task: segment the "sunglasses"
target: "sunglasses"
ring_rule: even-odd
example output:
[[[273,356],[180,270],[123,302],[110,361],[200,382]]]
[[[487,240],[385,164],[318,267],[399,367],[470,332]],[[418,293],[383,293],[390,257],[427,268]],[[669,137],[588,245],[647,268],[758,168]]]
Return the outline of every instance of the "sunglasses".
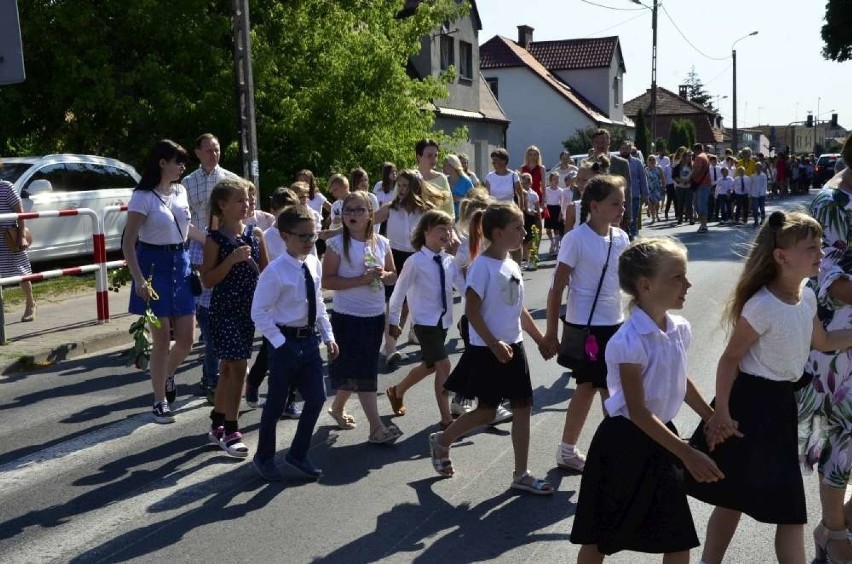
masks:
[[[357,216],[365,214],[368,211],[367,208],[362,207],[354,208],[350,208],[346,207],[348,208],[343,208],[342,213],[344,215],[355,215]]]
[[[311,243],[315,242],[318,238],[317,234],[312,232],[313,233],[298,233],[287,231],[287,233],[296,237],[300,242],[305,243]]]

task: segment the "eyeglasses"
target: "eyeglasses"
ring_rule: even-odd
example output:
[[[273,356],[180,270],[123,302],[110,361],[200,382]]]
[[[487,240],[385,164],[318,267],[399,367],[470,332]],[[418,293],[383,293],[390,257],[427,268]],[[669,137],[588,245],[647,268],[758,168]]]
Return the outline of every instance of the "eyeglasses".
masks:
[[[287,233],[296,237],[297,237],[300,242],[305,243],[311,243],[315,242],[318,238],[317,234],[312,232],[313,233],[299,233],[287,231]]]
[[[353,208],[342,208],[342,215],[354,215],[359,216],[367,213],[368,209],[363,207]]]

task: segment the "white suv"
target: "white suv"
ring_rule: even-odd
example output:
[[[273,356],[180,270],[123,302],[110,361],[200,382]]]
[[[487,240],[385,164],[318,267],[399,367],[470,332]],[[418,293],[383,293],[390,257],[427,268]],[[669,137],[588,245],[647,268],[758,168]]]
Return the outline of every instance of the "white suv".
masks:
[[[22,199],[24,211],[29,212],[83,208],[93,209],[98,215],[106,205],[122,205],[128,203],[132,192],[140,177],[133,167],[117,160],[85,155],[56,154],[39,157],[17,157],[3,158],[0,179],[10,181]],[[91,220],[84,216],[74,217],[44,218],[29,220],[25,223],[32,233],[33,243],[28,252],[31,261],[36,262],[93,253]],[[105,220],[106,250],[116,250],[120,248],[121,235],[126,221],[126,212],[116,212],[107,215]]]

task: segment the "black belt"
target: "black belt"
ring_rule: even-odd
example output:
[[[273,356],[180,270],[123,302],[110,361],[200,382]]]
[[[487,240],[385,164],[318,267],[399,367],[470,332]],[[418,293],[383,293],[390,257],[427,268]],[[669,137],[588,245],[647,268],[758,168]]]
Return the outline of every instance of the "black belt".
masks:
[[[289,339],[305,339],[317,335],[317,331],[315,327],[310,326],[294,327],[278,325],[279,329],[284,336]]]
[[[184,244],[163,244],[165,245],[152,244],[141,241],[138,241],[138,245],[147,248],[158,250],[177,251],[181,251],[185,249]]]

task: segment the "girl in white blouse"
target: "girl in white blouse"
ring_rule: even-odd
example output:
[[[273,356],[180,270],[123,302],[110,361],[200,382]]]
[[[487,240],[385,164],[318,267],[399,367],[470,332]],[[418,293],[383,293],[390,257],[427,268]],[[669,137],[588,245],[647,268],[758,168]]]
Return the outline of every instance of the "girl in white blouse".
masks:
[[[852,347],[852,330],[825,331],[817,316],[817,301],[814,292],[803,284],[807,278],[817,275],[822,256],[820,224],[810,216],[797,212],[786,213],[775,211],[758,233],[723,319],[734,327],[729,342],[717,366],[715,412],[706,425],[699,425],[690,443],[708,452],[726,477],[717,483],[695,483],[686,476],[687,490],[690,495],[716,506],[710,518],[702,558],[706,562],[721,562],[743,512],[759,521],[777,525],[775,543],[777,560],[781,562],[805,562],[803,526],[807,519],[804,490],[798,462],[797,406],[794,397],[794,384],[801,376],[811,349],[831,351]],[[819,555],[823,558],[847,542],[842,516],[840,526],[822,522],[813,533]]]
[[[608,399],[604,402],[609,416],[603,420],[592,441],[584,469],[571,537],[571,542],[582,545],[577,561],[601,561],[605,555],[624,550],[665,554],[673,560],[689,561],[689,550],[699,544],[683,485],[683,466],[700,481],[715,481],[723,476],[710,458],[681,440],[672,422],[684,401],[706,421],[713,412],[688,377],[686,369],[687,349],[691,340],[690,324],[682,317],[670,314],[669,310],[682,309],[687,291],[691,285],[686,276],[687,254],[684,246],[672,238],[641,239],[632,245],[619,257],[618,274],[621,288],[634,299],[631,317],[614,335],[606,349]]]

